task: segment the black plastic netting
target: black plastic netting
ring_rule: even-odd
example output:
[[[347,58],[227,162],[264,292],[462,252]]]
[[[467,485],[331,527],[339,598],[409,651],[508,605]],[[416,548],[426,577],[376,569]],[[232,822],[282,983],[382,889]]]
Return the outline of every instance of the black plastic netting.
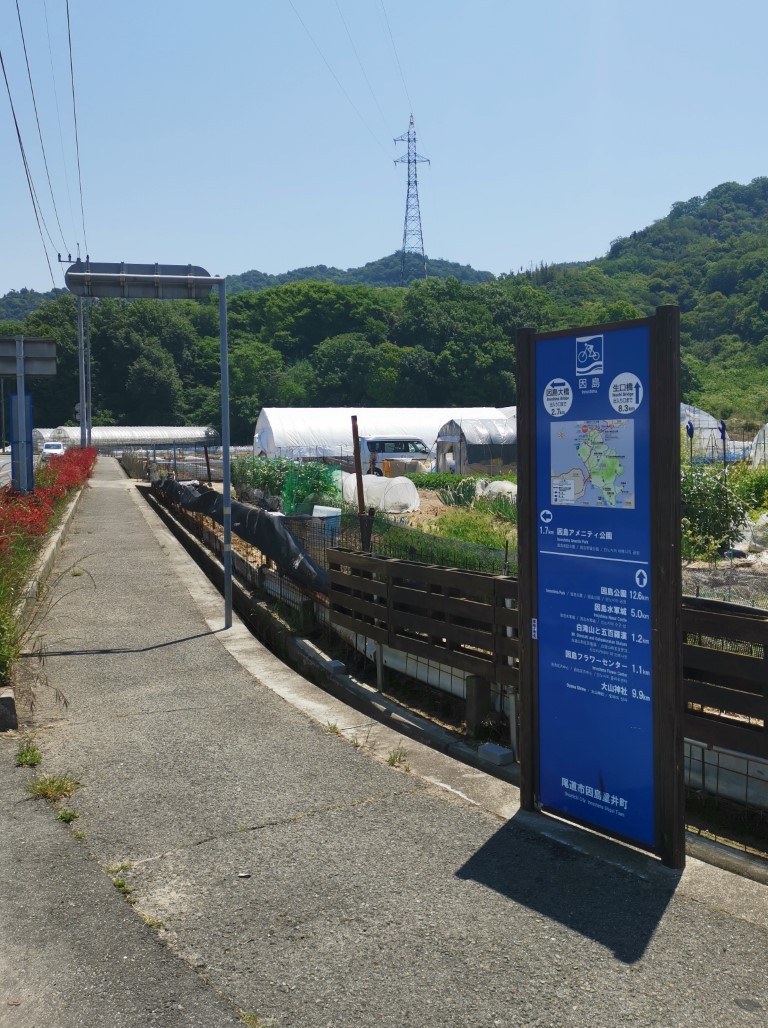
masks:
[[[264,510],[232,501],[232,532],[258,549],[285,574],[310,590],[326,594],[329,590],[328,574],[299,543],[288,528],[284,518],[271,514]],[[219,524],[223,524],[223,496],[216,491],[182,484],[170,479],[161,479],[152,484],[163,494],[186,509],[209,517]]]

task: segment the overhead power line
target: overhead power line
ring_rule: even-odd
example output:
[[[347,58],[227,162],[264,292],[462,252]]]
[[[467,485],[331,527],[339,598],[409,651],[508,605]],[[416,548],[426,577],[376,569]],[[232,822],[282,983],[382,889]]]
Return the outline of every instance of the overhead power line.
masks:
[[[410,111],[413,111],[413,105],[408,90],[397,50],[391,28],[386,9],[384,4],[384,0],[380,0],[380,2],[395,59],[402,83]]]
[[[42,154],[53,208],[61,239],[64,249],[68,249],[64,236],[56,204],[43,138],[31,73],[19,4],[18,0],[16,0],[16,7],[19,26],[31,94]]]
[[[359,67],[369,91],[381,117],[385,130],[387,130],[387,122],[379,102],[367,74],[340,6],[339,0],[335,0],[336,7],[348,38]]]
[[[43,247],[54,290],[56,285],[43,233],[43,225],[54,249],[54,245],[40,209],[33,183],[31,173],[24,148],[4,62],[1,50],[0,53],[0,62],[8,96],[20,151],[24,167],[39,233]]]
[[[83,232],[83,241],[87,255],[89,249],[88,247],[85,223],[80,155],[78,125],[72,51],[71,26],[69,0],[66,0],[67,29],[68,37],[70,74],[74,124],[80,203],[81,217]]]
[[[72,207],[72,200],[68,168],[68,162],[65,155],[65,150],[61,115],[54,67],[53,54],[47,8],[47,0],[43,0],[44,11],[52,84],[57,118],[62,168],[65,182],[69,214],[70,226],[74,232],[75,220]],[[65,248],[70,252],[70,247]]]
[[[386,149],[381,141],[375,134],[370,127],[368,123],[352,100],[328,61],[319,45],[314,38],[295,6],[293,0],[289,0],[290,5],[309,38],[315,47],[328,70],[349,104],[355,112],[360,120],[377,144],[386,154]]]

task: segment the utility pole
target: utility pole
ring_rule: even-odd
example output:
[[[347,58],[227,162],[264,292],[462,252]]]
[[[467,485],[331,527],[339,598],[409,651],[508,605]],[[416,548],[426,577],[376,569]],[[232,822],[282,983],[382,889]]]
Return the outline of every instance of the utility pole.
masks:
[[[408,170],[408,180],[401,259],[401,286],[405,285],[406,252],[420,256],[424,269],[424,277],[427,278],[427,265],[424,249],[418,194],[417,163],[430,163],[428,159],[418,154],[416,150],[416,135],[413,116],[411,113],[408,132],[396,138],[394,142],[405,142],[407,146],[407,154],[395,159],[394,163],[406,163]]]

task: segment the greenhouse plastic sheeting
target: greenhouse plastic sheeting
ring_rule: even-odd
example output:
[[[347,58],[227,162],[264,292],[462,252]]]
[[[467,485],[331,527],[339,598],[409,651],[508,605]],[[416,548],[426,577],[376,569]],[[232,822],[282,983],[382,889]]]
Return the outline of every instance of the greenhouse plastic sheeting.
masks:
[[[192,445],[196,444],[214,446],[219,445],[219,432],[208,427],[174,426],[93,426],[91,430],[91,445],[95,447],[139,447],[185,445]],[[79,447],[81,427],[61,426],[53,430],[51,438],[63,442],[66,446]]]
[[[681,429],[684,433],[689,420],[694,425],[693,447],[694,456],[722,459],[723,442],[720,433],[720,422],[710,414],[703,410],[687,404],[680,404],[680,421]],[[683,436],[687,453],[689,447],[688,436]],[[730,440],[726,433],[726,448],[730,445]]]
[[[269,457],[282,456],[293,458],[348,457],[353,456],[351,417],[356,414],[358,421],[358,432],[361,437],[404,436],[421,439],[432,449],[441,425],[452,419],[459,421],[469,418],[499,418],[499,411],[492,407],[451,408],[284,408],[264,407],[259,414],[254,437],[254,455],[264,454]]]
[[[418,491],[412,481],[403,477],[389,479],[373,475],[363,475],[364,508],[370,508],[387,513],[403,513],[417,511],[421,508]],[[357,507],[357,484],[355,475],[342,473],[342,484],[344,501]]]
[[[516,417],[510,418],[499,416],[492,419],[468,419],[461,422],[452,420],[441,427],[437,441],[437,471],[442,472],[453,471],[464,474],[497,474],[514,467],[517,459],[517,434]]]
[[[283,518],[233,500],[232,505],[232,530],[234,534],[253,545],[277,565],[284,574],[312,590],[326,594],[329,590],[329,583],[327,574],[298,543],[286,526]],[[216,491],[183,484],[167,478],[157,480],[152,484],[171,500],[188,510],[208,516],[219,524],[223,524],[223,496]]]

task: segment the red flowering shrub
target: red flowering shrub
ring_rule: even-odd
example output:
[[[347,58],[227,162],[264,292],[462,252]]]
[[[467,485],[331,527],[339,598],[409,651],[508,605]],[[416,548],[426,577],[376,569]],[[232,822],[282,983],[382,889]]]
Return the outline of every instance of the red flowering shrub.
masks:
[[[41,540],[50,528],[60,506],[69,492],[81,484],[90,476],[96,456],[95,449],[71,449],[60,457],[52,458],[49,464],[37,472],[35,493],[24,496],[7,487],[0,489],[0,688],[11,680],[12,669],[21,649],[26,627],[17,623],[16,614],[19,597],[34,561]]]
[[[24,496],[7,487],[0,489],[0,558],[10,547],[13,541],[28,539],[45,535],[54,516],[56,502],[63,499],[70,491],[83,483],[91,474],[96,455],[95,448],[67,450],[64,455],[52,458],[47,466],[38,471],[35,492]]]

